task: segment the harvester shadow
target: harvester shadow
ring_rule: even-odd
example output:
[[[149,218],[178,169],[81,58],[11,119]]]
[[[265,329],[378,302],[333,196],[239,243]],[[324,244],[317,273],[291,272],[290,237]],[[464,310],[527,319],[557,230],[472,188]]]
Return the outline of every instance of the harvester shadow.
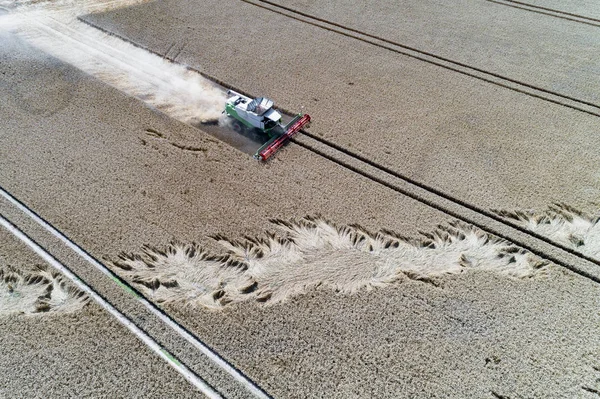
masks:
[[[221,141],[249,155],[254,155],[261,146],[269,140],[269,135],[254,129],[247,129],[239,131],[235,131],[230,125],[220,125],[218,120],[211,120],[191,125],[207,133]]]

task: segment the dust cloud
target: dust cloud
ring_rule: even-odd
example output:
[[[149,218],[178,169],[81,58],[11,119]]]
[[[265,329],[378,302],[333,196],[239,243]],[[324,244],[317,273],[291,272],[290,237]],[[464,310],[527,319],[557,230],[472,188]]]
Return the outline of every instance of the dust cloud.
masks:
[[[78,20],[78,16],[93,12],[128,6],[141,1],[121,0],[123,1],[64,1],[30,2],[6,1],[0,2],[0,10],[5,11],[0,16],[0,32],[11,33],[27,42],[36,48],[83,71],[129,95],[139,98],[149,105],[180,121],[191,124],[195,124],[208,120],[217,120],[221,114],[226,96],[223,90],[196,72],[169,61],[120,39],[105,33]]]

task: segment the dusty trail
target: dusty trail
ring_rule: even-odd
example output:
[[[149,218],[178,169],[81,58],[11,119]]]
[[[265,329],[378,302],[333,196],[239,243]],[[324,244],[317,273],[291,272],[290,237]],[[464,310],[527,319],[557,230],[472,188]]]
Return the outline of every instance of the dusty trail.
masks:
[[[125,0],[105,3],[91,2],[80,3],[69,1],[36,3],[9,8],[12,2],[6,2],[3,6],[10,12],[0,18],[0,30],[10,31],[46,53],[72,65],[129,95],[136,97],[174,118],[186,123],[198,123],[207,119],[215,119],[220,116],[225,94],[219,87],[196,73],[138,48],[122,40],[108,35],[77,20],[77,16],[94,11],[105,10],[132,5],[140,1]]]

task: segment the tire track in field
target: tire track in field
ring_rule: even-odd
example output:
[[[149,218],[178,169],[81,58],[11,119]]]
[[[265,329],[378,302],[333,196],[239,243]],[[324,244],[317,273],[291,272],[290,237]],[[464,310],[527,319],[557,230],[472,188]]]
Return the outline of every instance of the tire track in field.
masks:
[[[239,0],[246,3],[289,18],[338,34],[370,44],[381,48],[431,64],[480,80],[536,98],[573,109],[588,114],[600,117],[600,104],[595,103],[557,92],[506,76],[444,57],[435,54],[353,28],[288,7],[276,3],[268,0]]]

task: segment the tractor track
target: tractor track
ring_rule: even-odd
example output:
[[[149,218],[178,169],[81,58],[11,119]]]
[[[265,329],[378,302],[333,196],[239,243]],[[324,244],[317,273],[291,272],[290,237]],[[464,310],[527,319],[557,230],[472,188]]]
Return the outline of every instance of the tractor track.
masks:
[[[485,231],[514,243],[535,254],[600,284],[600,261],[585,255],[517,225],[490,212],[405,176],[383,165],[303,129],[291,142],[361,176],[420,202],[453,217],[478,227]],[[195,335],[153,303],[149,301],[133,286],[118,276],[64,234],[54,227],[24,203],[0,187],[0,197],[13,208],[60,241],[64,247],[75,253],[94,269],[103,273],[135,297],[138,302],[173,331],[220,368],[255,397],[268,398],[268,394],[255,383],[205,344]],[[193,384],[208,396],[217,398],[222,396],[198,374],[170,349],[164,347],[124,312],[120,312],[109,302],[108,297],[96,291],[92,285],[85,283],[83,278],[72,272],[52,254],[37,243],[22,227],[18,227],[0,212],[0,225],[9,230],[76,283],[86,287],[85,291],[106,309],[112,307],[121,316],[111,313]],[[405,54],[473,77],[596,116],[600,114],[515,88],[466,72],[423,59],[410,54]],[[170,61],[176,63],[175,59],[159,53],[80,18],[84,23]],[[245,95],[250,94],[221,80],[193,68],[186,67],[225,88],[234,90]],[[588,106],[600,109],[598,105],[581,101],[529,85],[524,86]],[[363,41],[370,42],[342,32],[336,32]],[[247,0],[241,0],[247,3],[272,10]],[[280,109],[288,114],[294,114],[284,109]],[[268,1],[258,0],[268,4],[274,4]],[[505,79],[516,84],[523,83]],[[501,76],[491,75],[503,80]]]
[[[600,117],[600,105],[581,100],[509,78],[425,52],[392,42],[386,39],[360,32],[351,28],[346,28],[350,33],[345,32],[303,19],[253,2],[249,0],[239,0],[244,2],[287,17],[351,38],[409,57],[498,86],[535,98],[572,109],[593,116]],[[177,64],[175,59],[134,41],[124,36],[109,30],[97,24],[79,17],[78,20],[107,34],[121,39],[135,46]],[[204,72],[188,66],[189,69],[198,73],[202,76],[226,88],[231,87],[227,83]],[[381,44],[368,39],[370,36],[381,41]],[[363,34],[367,39],[356,36],[356,34]],[[326,22],[334,26],[339,26],[333,22]],[[399,48],[389,47],[386,42]],[[232,89],[246,95],[243,91],[236,90]]]
[[[582,15],[540,6],[523,2],[512,0],[484,0],[489,2],[514,8],[533,12],[544,15],[552,16],[558,18],[581,23],[597,27],[600,27],[600,19],[588,17]]]
[[[543,258],[547,259],[580,275],[600,283],[600,261],[553,241],[546,237],[526,229],[491,212],[451,196],[443,192],[403,176],[387,167],[377,163],[326,140],[305,131],[301,131],[302,136],[298,135],[291,141],[298,145],[364,177],[453,217],[475,226],[489,233],[514,243]]]
[[[474,225],[489,233],[510,241],[532,252],[580,275],[600,283],[600,261],[524,228],[489,211],[450,195],[444,192],[412,179],[392,169],[349,150],[333,142],[320,137],[305,130],[302,130],[290,141],[357,174],[445,213],[452,217]],[[106,33],[172,62],[177,63],[172,58],[81,18],[79,20]],[[226,89],[235,91],[251,98],[251,94],[224,81],[187,65],[186,67]],[[295,115],[289,110],[279,107],[281,111],[289,115]],[[584,112],[599,116],[600,114],[578,109]],[[240,0],[246,2],[250,0]]]
[[[53,267],[62,273],[137,336],[145,344],[173,367],[201,392],[210,398],[235,397],[215,388],[219,384],[207,382],[207,370],[200,368],[201,372],[197,371],[202,365],[211,364],[214,372],[220,373],[217,379],[225,380],[228,387],[237,393],[236,397],[240,397],[240,391],[244,392],[241,397],[253,397],[265,399],[271,398],[262,388],[216,352],[185,327],[144,296],[136,287],[120,277],[63,233],[10,193],[0,186],[0,225],[6,229],[31,248]],[[117,285],[113,287],[118,294],[102,292],[102,280],[107,277]],[[71,260],[72,267],[67,266],[61,257]],[[78,262],[72,262],[74,258],[63,254],[65,248]],[[190,355],[190,351],[194,351],[199,356]],[[39,242],[50,243],[42,247]],[[179,340],[171,339],[174,334]],[[124,302],[121,297],[128,298]]]
[[[347,37],[387,50],[406,56],[492,84],[505,88],[536,98],[573,109],[591,115],[600,117],[600,105],[589,101],[579,99],[496,73],[476,67],[422,50],[350,27],[291,8],[276,3],[268,0],[240,0],[240,1],[289,18]]]

